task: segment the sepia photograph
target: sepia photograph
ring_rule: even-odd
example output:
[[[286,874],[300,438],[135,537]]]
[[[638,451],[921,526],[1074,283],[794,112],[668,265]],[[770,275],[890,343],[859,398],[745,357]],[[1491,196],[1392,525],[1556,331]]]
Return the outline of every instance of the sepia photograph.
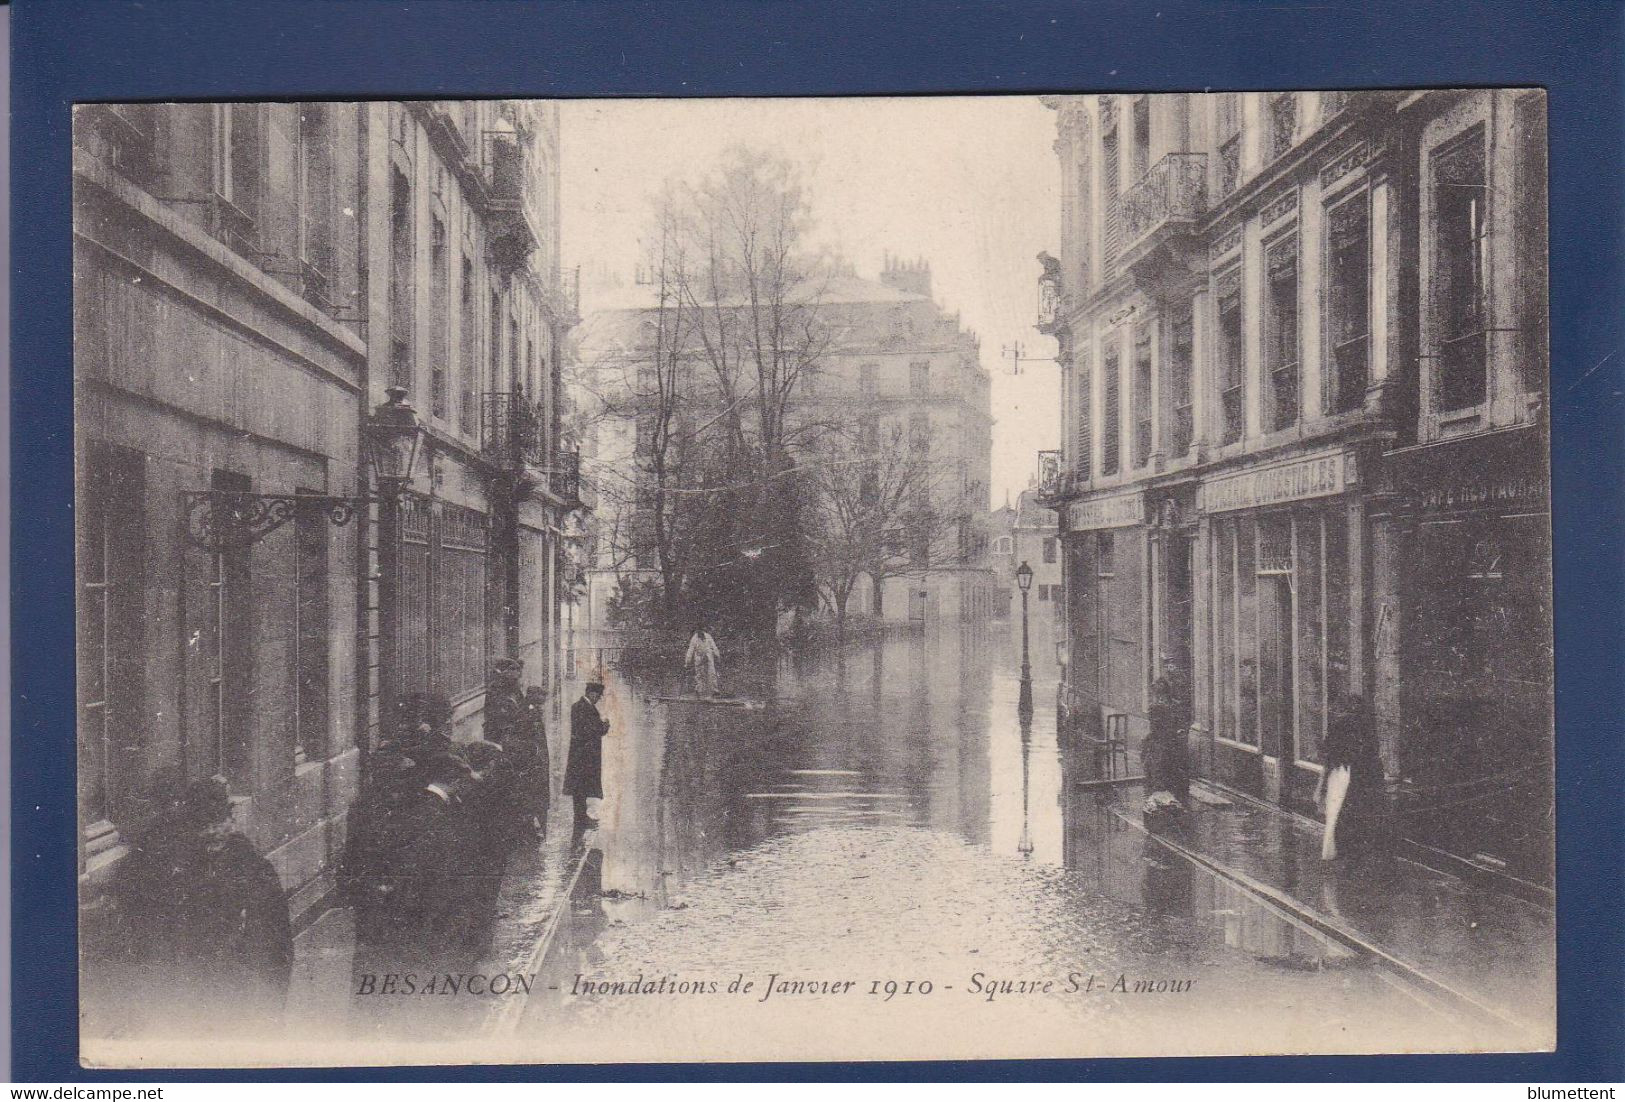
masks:
[[[103,102],[73,108],[72,174],[80,1060],[88,1068],[1018,1059],[1553,1051],[1557,1012],[1546,93],[1535,87],[889,97]]]

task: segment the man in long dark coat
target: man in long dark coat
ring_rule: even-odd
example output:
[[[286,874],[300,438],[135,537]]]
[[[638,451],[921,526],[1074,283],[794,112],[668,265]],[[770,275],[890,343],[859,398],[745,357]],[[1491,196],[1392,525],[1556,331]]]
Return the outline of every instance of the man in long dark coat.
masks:
[[[604,692],[604,684],[594,681],[586,685],[583,696],[571,708],[571,736],[562,791],[573,798],[575,825],[580,828],[596,824],[596,820],[587,815],[587,798],[602,798],[602,739],[610,728],[596,707]]]
[[[227,782],[218,777],[192,784],[137,839],[132,852],[122,861],[111,888],[118,926],[117,953],[123,995],[149,1028],[185,1028],[204,1020],[236,1030],[262,1030],[280,1025],[292,970],[293,942],[285,894],[275,869],[243,835],[232,830]]]

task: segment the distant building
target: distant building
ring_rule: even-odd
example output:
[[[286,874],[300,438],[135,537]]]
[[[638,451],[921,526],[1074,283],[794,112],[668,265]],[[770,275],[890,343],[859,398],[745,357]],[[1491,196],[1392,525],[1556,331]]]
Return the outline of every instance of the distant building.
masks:
[[[978,340],[932,301],[929,266],[889,261],[876,282],[844,270],[822,279],[808,299],[831,340],[794,396],[786,418],[795,425],[838,424],[855,430],[857,449],[872,449],[896,432],[932,471],[930,511],[937,521],[927,530],[898,529],[897,545],[878,590],[866,578],[848,600],[849,613],[898,622],[981,620],[992,614],[994,580],[988,568],[987,513],[991,444],[990,379],[980,363]],[[612,602],[627,583],[655,576],[650,521],[639,505],[651,500],[653,475],[640,449],[640,425],[653,411],[652,388],[637,386],[640,370],[647,376],[661,325],[655,287],[646,281],[606,293],[606,307],[591,313],[579,332],[579,360],[592,394],[583,396],[583,406],[596,402],[601,414],[586,432],[586,462],[622,487],[617,503],[603,496],[595,504],[595,550],[588,574],[588,609],[593,626],[607,626]],[[697,350],[682,354],[696,388],[707,386]]]
[[[577,502],[574,455],[560,434],[562,341],[574,309],[558,272],[558,108],[545,102],[283,103],[87,105],[76,112],[74,163],[75,352],[79,554],[80,874],[99,885],[124,853],[128,827],[152,813],[177,777],[226,776],[238,824],[275,863],[298,918],[327,893],[361,759],[392,698],[430,690],[450,697],[462,733],[479,731],[489,660],[504,655],[524,657],[528,682],[560,689],[558,529]],[[392,528],[376,502],[362,431],[394,387],[404,390],[423,427],[417,470]]]
[[[1188,670],[1194,691],[1193,756],[1217,781],[1310,814],[1330,703],[1339,692],[1360,694],[1373,704],[1389,789],[1406,836],[1426,848],[1549,885],[1552,874],[1552,669],[1547,434],[1545,103],[1538,89],[1400,92],[1301,92],[1053,97],[1063,181],[1061,255],[1046,260],[1043,327],[1059,338],[1065,463],[1046,500],[1060,512],[1072,661],[1067,689],[1074,716],[1090,724],[1115,711],[1142,730],[1151,682],[1168,663]]]
[[[1064,579],[1058,526],[1055,511],[1045,503],[1038,489],[1030,487],[1019,495],[1012,525],[1012,548],[1004,578],[1013,578],[1016,571],[1024,561],[1034,571],[1028,598],[1030,622],[1029,631],[1035,667],[1053,661],[1053,643],[1064,634]],[[1014,599],[1018,605],[1020,600],[1018,592]]]

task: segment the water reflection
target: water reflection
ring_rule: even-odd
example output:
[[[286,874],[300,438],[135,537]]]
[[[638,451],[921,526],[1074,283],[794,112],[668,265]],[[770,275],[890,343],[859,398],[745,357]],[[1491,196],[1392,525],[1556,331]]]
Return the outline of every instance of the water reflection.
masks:
[[[1145,974],[1202,977],[1203,1000],[1146,1010],[1157,1021],[1172,1013],[1196,1023],[1195,1048],[1238,1050],[1250,1038],[1239,1015],[1276,1013],[1284,1020],[1309,1003],[1323,1004],[1315,1026],[1342,1029],[1335,1043],[1303,1041],[1305,1047],[1359,1047],[1393,1035],[1396,1019],[1425,1021],[1438,1045],[1448,1028],[1373,976],[1350,952],[1179,855],[1177,823],[1162,840],[1138,827],[1139,785],[1104,782],[1092,752],[1056,739],[1054,665],[1036,654],[1033,721],[1025,732],[1017,714],[1019,659],[1003,630],[970,627],[908,632],[732,671],[728,691],[759,706],[647,700],[622,684],[616,706],[626,721],[605,744],[606,800],[601,811],[602,862],[582,893],[554,973],[816,969],[928,972],[942,978],[993,966],[1065,976],[1074,969],[1138,968]],[[581,1024],[632,1012],[598,1003],[572,1003],[567,1016]],[[1083,1021],[1098,1018],[1097,1003],[1075,1000],[1049,1008]]]

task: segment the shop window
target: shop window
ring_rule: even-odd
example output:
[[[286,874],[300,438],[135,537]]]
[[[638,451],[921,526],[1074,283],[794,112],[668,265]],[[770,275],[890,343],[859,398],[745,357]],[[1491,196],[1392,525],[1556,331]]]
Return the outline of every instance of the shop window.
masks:
[[[1173,458],[1182,457],[1188,452],[1194,440],[1193,377],[1193,323],[1190,305],[1186,302],[1178,307],[1169,324],[1168,354],[1165,358],[1164,402],[1169,414],[1165,429],[1168,438],[1166,451]]]
[[[1134,430],[1134,467],[1139,468],[1149,464],[1153,446],[1152,375],[1153,371],[1151,329],[1150,324],[1142,324],[1135,331],[1132,398]]]
[[[1264,345],[1265,365],[1269,382],[1269,422],[1272,429],[1278,430],[1295,424],[1299,417],[1300,373],[1299,358],[1299,286],[1297,238],[1289,236],[1272,244],[1266,252],[1265,335]]]
[[[1328,215],[1327,242],[1327,306],[1328,362],[1325,374],[1329,400],[1326,407],[1336,414],[1356,409],[1363,405],[1369,370],[1370,286],[1370,244],[1368,198],[1364,192],[1334,207]]]
[[[1120,390],[1120,356],[1118,339],[1114,337],[1108,340],[1103,355],[1104,388],[1102,438],[1102,475],[1118,474],[1120,463],[1121,425]]]
[[[1221,443],[1232,443],[1241,439],[1245,430],[1245,370],[1240,278],[1239,268],[1222,275],[1217,282],[1217,313],[1216,354],[1221,424]]]
[[[1488,192],[1482,127],[1477,127],[1432,157],[1433,217],[1432,295],[1437,373],[1437,407],[1440,413],[1473,407],[1484,402],[1487,389],[1487,347],[1488,317],[1486,284]]]
[[[1296,539],[1296,573],[1294,590],[1297,620],[1296,631],[1298,706],[1296,759],[1319,764],[1325,731],[1325,623],[1327,612],[1324,585],[1324,541],[1325,515],[1317,512],[1304,515],[1298,519]]]
[[[1259,675],[1257,574],[1255,526],[1249,519],[1236,522],[1236,643],[1238,740],[1252,746],[1260,746],[1258,718]]]
[[[1213,557],[1214,599],[1212,664],[1213,712],[1218,737],[1239,742],[1236,702],[1237,678],[1237,650],[1235,564],[1235,526],[1233,521],[1220,520],[1213,523],[1212,553]]]
[[[406,175],[398,169],[392,169],[390,197],[390,355],[389,374],[392,385],[412,389],[414,374],[414,309],[415,301],[413,213],[411,187]]]
[[[1518,356],[1524,390],[1540,394],[1547,385],[1548,338],[1547,334],[1548,276],[1547,218],[1548,214],[1547,139],[1544,93],[1534,92],[1520,96],[1514,112],[1516,200],[1514,239],[1521,314],[1518,323]]]

